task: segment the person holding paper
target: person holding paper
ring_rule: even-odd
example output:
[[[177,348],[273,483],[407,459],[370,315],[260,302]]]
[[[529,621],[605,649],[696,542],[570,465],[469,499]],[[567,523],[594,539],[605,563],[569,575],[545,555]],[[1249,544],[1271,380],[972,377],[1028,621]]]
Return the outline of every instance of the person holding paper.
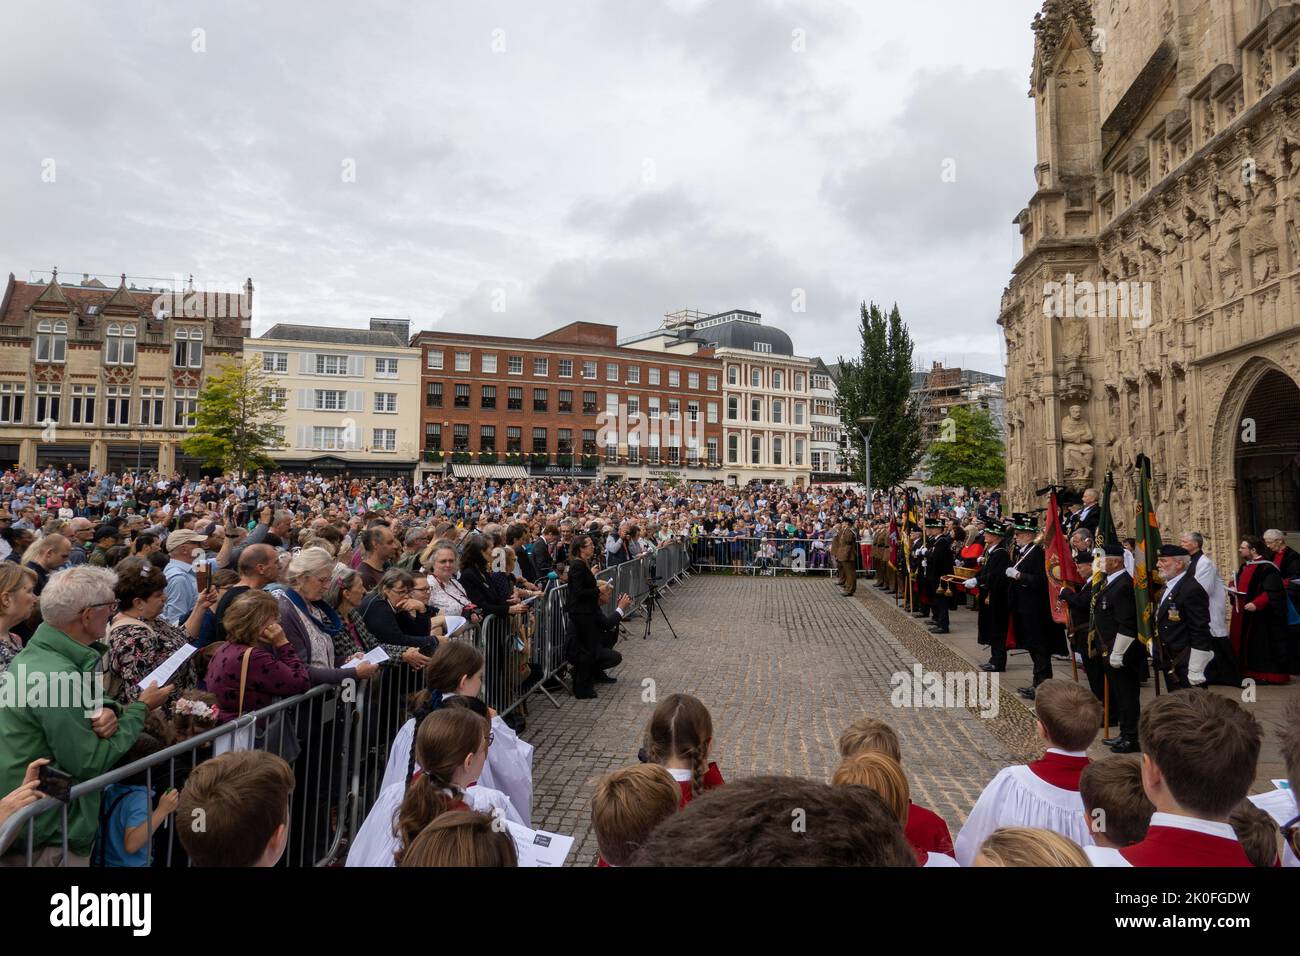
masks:
[[[147,559],[133,557],[117,564],[117,585],[115,589],[119,610],[108,631],[109,650],[105,662],[108,679],[106,690],[120,703],[127,704],[139,698],[141,682],[172,655],[198,637],[204,613],[214,602],[214,592],[210,588],[201,593],[185,624],[184,630],[168,622],[161,616],[167,599],[165,574]],[[185,661],[167,680],[174,688],[171,697],[164,706],[164,712],[170,717],[172,705],[182,692],[197,687],[198,673],[192,658]]]
[[[380,646],[391,660],[403,662],[414,668],[423,668],[430,659],[419,647],[400,643],[382,643],[370,629],[358,607],[367,599],[364,583],[359,572],[336,566],[334,578],[326,592],[325,600],[338,613],[343,625],[335,641],[336,656],[342,659],[359,652],[366,653]]]

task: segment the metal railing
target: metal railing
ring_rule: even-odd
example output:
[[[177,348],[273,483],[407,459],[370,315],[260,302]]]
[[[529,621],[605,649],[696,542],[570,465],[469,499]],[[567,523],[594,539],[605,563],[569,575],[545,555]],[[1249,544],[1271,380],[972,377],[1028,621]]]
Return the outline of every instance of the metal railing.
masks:
[[[392,661],[370,680],[318,686],[305,693],[281,700],[133,762],[72,786],[68,803],[47,797],[18,811],[0,825],[0,850],[13,859],[11,844],[22,839],[21,864],[32,867],[37,853],[52,845],[61,846],[65,861],[69,854],[69,808],[76,801],[99,794],[102,830],[105,789],[125,781],[144,787],[151,812],[156,798],[166,786],[181,789],[189,775],[205,759],[230,749],[261,749],[286,757],[294,769],[295,783],[283,866],[325,866],[338,861],[379,794],[393,739],[408,717],[410,697],[423,687],[423,671]],[[532,624],[520,628],[507,618],[489,616],[466,636],[485,656],[483,699],[505,717],[538,693],[560,706],[544,684],[561,676],[568,663],[569,623],[565,610],[566,586],[551,586],[524,617]],[[614,584],[611,603],[626,592],[638,607],[649,593],[652,582],[666,591],[690,571],[690,555],[680,542],[671,542],[652,553],[604,570],[597,576]],[[155,833],[150,811],[147,865],[184,866],[189,860],[177,838],[176,827],[187,824],[172,817]],[[37,830],[59,832],[58,844],[43,840]],[[61,814],[53,828],[39,824],[50,813]]]
[[[727,572],[748,574],[807,573],[830,573],[836,571],[836,562],[831,553],[832,541],[826,538],[727,537],[717,535],[699,535],[686,543],[693,570],[704,572]],[[870,560],[873,548],[860,544],[855,547],[854,559],[859,571],[868,570],[876,564]]]

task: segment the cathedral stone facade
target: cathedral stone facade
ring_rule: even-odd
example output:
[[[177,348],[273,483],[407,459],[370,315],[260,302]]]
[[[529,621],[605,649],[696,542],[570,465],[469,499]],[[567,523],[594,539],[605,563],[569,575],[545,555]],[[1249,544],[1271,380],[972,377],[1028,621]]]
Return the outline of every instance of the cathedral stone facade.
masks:
[[[1036,490],[1050,484],[1101,488],[1106,472],[1114,472],[1116,524],[1123,535],[1134,532],[1135,457],[1145,453],[1153,462],[1153,494],[1164,537],[1199,529],[1220,566],[1233,566],[1239,537],[1275,527],[1300,537],[1300,141],[1300,4],[1247,0],[1048,0],[1033,25],[1035,44],[1030,93],[1036,110],[1037,190],[1015,219],[1023,238],[1023,255],[1002,298],[999,320],[1007,345],[1008,493],[1016,511],[1042,506]]]

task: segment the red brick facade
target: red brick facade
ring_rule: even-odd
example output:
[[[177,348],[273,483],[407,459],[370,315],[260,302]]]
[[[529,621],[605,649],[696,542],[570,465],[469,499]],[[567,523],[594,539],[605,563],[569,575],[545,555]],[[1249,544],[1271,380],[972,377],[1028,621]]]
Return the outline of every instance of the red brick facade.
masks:
[[[524,464],[543,454],[550,465],[573,464],[599,467],[632,477],[659,470],[709,478],[711,450],[716,463],[722,462],[722,363],[709,353],[687,357],[616,346],[617,327],[579,321],[535,339],[422,331],[411,343],[422,349],[421,444],[425,463],[450,460],[454,452],[470,453],[474,463],[485,453],[504,463],[511,454]],[[617,452],[612,458],[606,437],[612,430],[617,436]],[[698,453],[698,465],[692,465],[692,438]]]

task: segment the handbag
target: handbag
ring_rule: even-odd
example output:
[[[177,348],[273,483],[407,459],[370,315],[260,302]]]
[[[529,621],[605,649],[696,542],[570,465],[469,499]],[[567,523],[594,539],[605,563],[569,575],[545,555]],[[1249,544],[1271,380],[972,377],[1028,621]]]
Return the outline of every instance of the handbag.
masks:
[[[293,762],[300,753],[300,748],[295,727],[284,711],[278,711],[266,719],[265,727],[259,730],[255,721],[246,728],[242,728],[215,741],[214,751],[217,755],[229,751],[262,750],[279,756],[289,763]],[[249,647],[242,656],[237,718],[243,716],[247,674],[253,647]]]

